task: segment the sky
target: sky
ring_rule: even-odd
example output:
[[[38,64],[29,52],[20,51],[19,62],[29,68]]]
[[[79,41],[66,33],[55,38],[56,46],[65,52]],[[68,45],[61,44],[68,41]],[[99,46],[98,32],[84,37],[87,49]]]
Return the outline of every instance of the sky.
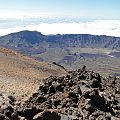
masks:
[[[116,36],[120,36],[120,7],[120,0],[0,0],[0,36],[8,34],[12,32],[17,32],[23,30],[36,30],[43,33],[44,34],[59,34],[57,33],[64,34],[88,34]]]
[[[0,0],[0,17],[7,16],[11,15],[11,17],[15,17],[20,14],[20,15],[33,16],[37,15],[50,16],[64,16],[69,17],[73,16],[78,17],[82,17],[98,19],[120,19],[120,13],[119,15],[120,7],[120,0]]]

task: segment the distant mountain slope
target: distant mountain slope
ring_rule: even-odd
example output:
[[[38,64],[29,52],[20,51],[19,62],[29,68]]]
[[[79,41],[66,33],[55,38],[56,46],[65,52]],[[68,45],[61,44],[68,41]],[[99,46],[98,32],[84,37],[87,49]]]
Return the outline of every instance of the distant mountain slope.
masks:
[[[98,36],[99,35],[80,34],[67,34],[59,35],[61,34],[53,35],[43,35],[39,32],[35,31],[23,31],[15,33],[14,33],[4,36],[0,37],[0,45],[4,46],[11,47],[18,49],[25,47],[27,48],[30,47],[30,48],[32,47],[36,48],[39,47],[43,47],[43,45],[46,47],[80,47],[84,48],[88,47],[95,48],[105,48],[116,49],[120,50],[120,37],[115,37],[102,35]]]
[[[6,95],[11,94],[16,96],[21,99],[26,97],[33,93],[37,88],[38,90],[38,81],[39,83],[41,79],[48,77],[51,75],[56,75],[60,76],[65,74],[66,72],[65,70],[60,67],[59,67],[55,65],[44,62],[39,62],[33,59],[23,55],[11,50],[1,47],[0,48],[0,92],[6,94]]]
[[[15,47],[27,47],[31,45],[33,46],[34,44],[38,44],[44,40],[45,36],[38,32],[34,31],[33,32],[27,31],[20,31],[22,32],[14,33],[4,36],[0,37],[0,43],[1,45],[5,45]]]
[[[31,56],[35,58],[40,61],[45,61],[50,63],[55,62],[61,65],[70,70],[80,69],[78,68],[85,64],[89,68],[95,71],[100,73],[104,76],[109,75],[115,73],[120,74],[120,61],[119,57],[120,49],[120,37],[115,37],[102,35],[98,36],[99,35],[79,34],[67,34],[59,35],[61,34],[53,35],[43,35],[39,32],[35,31],[23,31],[15,33],[0,37],[0,46],[2,46],[18,51],[23,54]]]

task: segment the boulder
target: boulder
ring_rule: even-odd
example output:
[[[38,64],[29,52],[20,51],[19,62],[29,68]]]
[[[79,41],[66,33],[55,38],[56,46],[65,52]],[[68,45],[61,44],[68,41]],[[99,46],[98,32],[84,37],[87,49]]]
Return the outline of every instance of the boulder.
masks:
[[[61,120],[61,116],[59,115],[57,115],[59,114],[53,111],[45,111],[41,113],[39,113],[33,117],[33,120]]]

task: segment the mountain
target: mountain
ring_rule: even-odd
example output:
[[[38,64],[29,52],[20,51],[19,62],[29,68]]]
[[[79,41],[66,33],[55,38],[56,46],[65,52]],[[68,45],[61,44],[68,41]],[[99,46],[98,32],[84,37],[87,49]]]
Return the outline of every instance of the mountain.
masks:
[[[98,36],[99,35],[80,34],[67,34],[59,35],[61,34],[53,35],[43,35],[39,32],[35,31],[23,31],[15,33],[14,33],[4,36],[0,37],[0,45],[6,46],[15,48],[13,47],[20,49],[22,47],[44,47],[41,45],[48,45],[48,47],[71,47],[92,48],[105,48],[116,49],[120,50],[120,37],[115,37],[102,35]]]
[[[119,38],[111,37],[107,37],[106,41],[100,36],[96,36],[102,39],[95,40],[92,38],[96,37],[91,35],[48,35],[46,36],[36,31],[32,32],[28,31],[21,31],[23,32],[14,33],[6,36],[2,36],[0,39],[1,40],[0,45],[5,47],[0,47],[0,120],[16,120],[20,119],[33,120],[60,120],[97,119],[119,119],[120,117],[120,61]],[[104,77],[101,76],[102,72],[104,74],[110,74],[114,73],[114,76]],[[71,68],[80,68],[74,71],[70,71]],[[82,36],[80,40],[75,38],[75,36]],[[107,48],[103,45],[107,45],[104,43],[109,43]],[[69,69],[65,69],[62,65],[66,66]],[[46,61],[54,62],[52,63],[44,62]],[[84,64],[81,70],[80,66]],[[86,64],[89,67],[86,70]],[[81,39],[84,36],[84,40]],[[97,72],[93,72],[94,69]],[[30,55],[31,57],[26,56]]]
[[[120,74],[120,46],[120,37],[115,37],[102,35],[98,36],[99,35],[79,34],[66,34],[48,35],[44,35],[39,32],[35,31],[26,31],[28,30],[10,34],[5,36],[1,36],[0,39],[0,46],[6,47],[17,51],[23,54],[31,56],[36,59],[40,61],[45,61],[50,63],[54,62],[61,65],[70,70],[72,70],[79,69],[83,64],[87,65],[88,69],[92,69],[97,72],[101,73],[103,76],[107,74],[107,75],[112,74]]]
[[[26,56],[16,52],[12,50],[1,47],[0,48],[0,92],[7,96],[10,95],[18,96],[17,97],[18,99],[22,99],[27,97],[31,95],[37,88],[38,90],[38,82],[39,82],[43,79],[48,77],[52,75],[56,75],[60,76],[65,74],[66,72],[65,70],[60,67],[56,65],[44,62],[40,62],[32,58],[30,58]],[[0,103],[1,105],[1,100]]]

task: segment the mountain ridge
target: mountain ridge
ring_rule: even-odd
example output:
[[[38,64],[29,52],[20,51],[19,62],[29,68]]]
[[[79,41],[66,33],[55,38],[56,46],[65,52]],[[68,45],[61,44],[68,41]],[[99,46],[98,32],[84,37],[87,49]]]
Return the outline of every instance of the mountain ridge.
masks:
[[[105,48],[116,49],[120,50],[120,37],[109,36],[103,35],[99,35],[81,34],[66,34],[48,35],[44,35],[40,33],[42,32],[32,31],[24,30],[26,31],[22,31],[14,33],[13,33],[3,36],[0,37],[0,44],[1,46],[16,47],[20,48],[21,47],[32,47],[39,46],[39,47],[43,45],[49,44],[49,48],[50,46],[54,47],[57,46],[62,47],[66,47],[70,46],[75,47],[80,47],[84,48],[88,47],[93,48],[99,47],[100,48]]]

